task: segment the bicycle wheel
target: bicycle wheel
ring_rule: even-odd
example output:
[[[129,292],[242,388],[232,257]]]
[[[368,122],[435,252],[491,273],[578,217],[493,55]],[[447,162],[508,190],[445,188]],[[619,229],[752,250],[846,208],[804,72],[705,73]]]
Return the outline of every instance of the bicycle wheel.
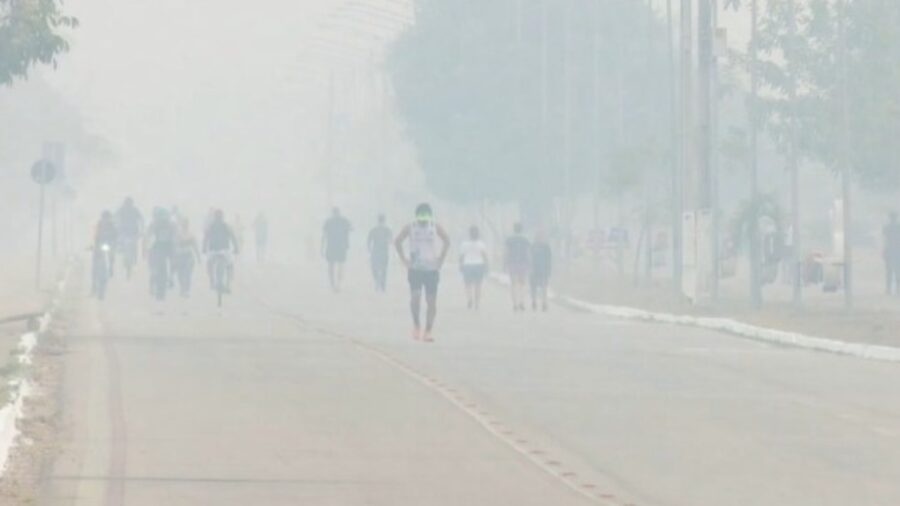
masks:
[[[225,291],[225,269],[226,267],[224,258],[218,258],[216,262],[214,270],[215,280],[215,284],[217,295],[217,303],[218,307],[222,308]]]

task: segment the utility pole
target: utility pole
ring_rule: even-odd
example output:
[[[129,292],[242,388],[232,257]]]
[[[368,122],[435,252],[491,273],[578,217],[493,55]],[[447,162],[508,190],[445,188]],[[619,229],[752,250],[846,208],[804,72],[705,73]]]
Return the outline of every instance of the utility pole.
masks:
[[[602,159],[602,149],[600,141],[601,135],[600,127],[601,121],[601,92],[600,88],[601,74],[601,67],[599,58],[602,8],[601,4],[597,2],[594,9],[594,28],[591,40],[592,86],[592,119],[594,134],[594,153],[596,165],[593,193],[593,226],[595,230],[599,229],[599,206],[603,164]]]
[[[719,58],[724,55],[727,44],[727,39],[724,29],[719,29],[718,18],[719,9],[718,0],[711,0],[712,6],[712,14],[711,18],[713,35],[714,35],[711,67],[710,142],[710,180],[712,228],[711,255],[713,261],[712,270],[712,301],[718,302],[720,294],[721,266],[721,231],[720,168],[719,145],[720,147],[719,88]]]
[[[792,283],[792,302],[795,309],[800,309],[802,305],[803,293],[802,243],[800,211],[800,190],[798,152],[799,137],[798,126],[798,113],[796,105],[797,89],[797,80],[795,75],[789,74],[788,81],[787,97],[790,110],[789,118],[789,146],[787,162],[790,174],[792,221],[791,241]],[[797,33],[796,17],[791,17],[788,37],[795,38]],[[791,0],[790,6],[792,10],[792,14],[796,16],[796,0]]]
[[[540,95],[539,99],[540,105],[540,125],[541,161],[544,166],[546,171],[550,167],[549,124],[549,36],[550,34],[548,4],[553,0],[542,0],[540,16],[541,18],[540,41]]]
[[[334,171],[335,159],[334,152],[336,120],[336,100],[335,93],[336,81],[334,71],[331,71],[329,76],[328,93],[328,103],[327,108],[328,120],[326,136],[326,183],[327,203],[329,208],[334,207]]]
[[[573,92],[572,77],[572,43],[570,2],[566,2],[563,8],[563,14],[562,27],[564,39],[563,62],[564,67],[563,72],[563,181],[562,215],[565,221],[564,226],[566,236],[565,259],[569,260],[569,236],[574,206],[571,200],[572,195],[571,178],[572,150],[572,96]]]
[[[696,148],[695,143],[694,120],[694,103],[693,66],[694,61],[693,52],[693,0],[681,0],[681,93],[681,175],[680,193],[682,210],[687,205],[690,210],[694,208],[696,190],[695,179],[696,170],[695,163]],[[695,253],[696,249],[695,234],[691,232],[690,236],[693,244],[682,244],[682,248]],[[682,260],[688,260],[694,267],[693,274],[696,278],[696,254],[691,258]],[[687,293],[695,293],[694,287],[691,286]],[[678,217],[683,220],[683,215]]]
[[[852,194],[850,160],[850,112],[849,108],[848,51],[847,24],[846,20],[847,0],[841,0],[839,7],[839,58],[841,127],[840,154],[842,193],[843,227],[844,295],[845,309],[849,310],[853,308],[853,261],[851,200]]]
[[[750,125],[750,161],[751,183],[751,214],[749,226],[750,268],[751,297],[753,305],[757,309],[762,306],[762,297],[760,271],[759,217],[758,144],[758,91],[759,87],[758,68],[758,0],[751,0],[751,19],[750,64],[750,73],[751,89],[749,119]]]
[[[698,136],[697,143],[698,147],[697,170],[697,202],[698,209],[709,209],[711,202],[711,129],[712,111],[711,103],[712,99],[711,92],[713,53],[712,18],[710,0],[698,0],[698,81],[697,85],[698,107]]]
[[[653,254],[653,190],[654,186],[651,182],[649,175],[645,175],[644,188],[644,226],[646,237],[645,266],[646,280],[648,285],[652,284],[654,259]],[[653,40],[655,21],[655,16],[653,6],[653,0],[647,0],[647,40],[648,70],[652,73],[653,69],[652,58],[655,46]],[[658,163],[654,155],[649,161],[650,164]]]
[[[712,212],[713,191],[712,187],[713,113],[713,77],[714,53],[712,0],[698,0],[698,103],[698,135],[697,216],[697,224],[701,224],[701,217]],[[712,234],[704,233],[713,231],[705,225],[707,221],[703,220],[704,226],[698,226],[697,260],[698,288],[705,294],[713,295],[716,291],[715,266],[718,262],[714,254]],[[700,260],[707,259],[706,263]]]
[[[666,0],[667,36],[668,54],[669,94],[670,148],[671,194],[671,226],[672,238],[671,242],[672,252],[671,258],[672,268],[673,288],[676,294],[681,294],[682,286],[683,247],[682,242],[682,202],[681,179],[681,152],[679,142],[680,136],[678,118],[678,84],[676,69],[673,8],[672,4],[673,0]]]

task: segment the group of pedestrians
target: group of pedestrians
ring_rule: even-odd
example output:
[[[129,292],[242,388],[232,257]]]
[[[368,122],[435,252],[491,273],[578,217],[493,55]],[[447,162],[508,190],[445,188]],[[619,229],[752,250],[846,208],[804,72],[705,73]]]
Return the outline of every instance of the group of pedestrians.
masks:
[[[238,228],[226,222],[223,210],[211,209],[204,222],[202,242],[194,233],[189,219],[176,208],[169,209],[161,207],[154,208],[149,222],[145,222],[144,216],[131,198],[127,198],[116,212],[104,211],[95,228],[93,242],[94,257],[92,292],[101,299],[106,282],[114,273],[117,258],[121,258],[127,277],[131,276],[140,254],[146,259],[149,272],[149,288],[153,298],[163,300],[169,291],[177,287],[182,298],[191,294],[193,274],[197,265],[202,265],[204,255],[208,258],[207,271],[212,289],[218,288],[220,283],[224,291],[230,291],[234,272],[234,257],[242,251]],[[268,224],[261,213],[254,224],[258,257],[263,260],[268,239]],[[224,260],[226,267],[223,280],[215,279],[214,260]]]
[[[514,312],[526,311],[526,291],[530,288],[532,310],[548,311],[548,287],[552,269],[552,250],[547,240],[545,232],[538,232],[532,241],[524,234],[524,228],[520,222],[514,225],[513,234],[506,240],[505,251],[505,260],[510,279],[510,285],[512,301]]]
[[[410,293],[410,310],[413,322],[413,339],[433,342],[432,334],[437,312],[437,298],[441,272],[451,246],[450,234],[435,220],[432,207],[426,202],[416,207],[413,221],[402,228],[395,238],[383,214],[378,216],[376,225],[369,231],[366,242],[375,291],[386,292],[391,243],[406,270]],[[514,312],[521,312],[527,309],[527,293],[530,289],[532,310],[548,311],[548,287],[552,266],[552,251],[544,233],[538,232],[532,240],[526,236],[522,224],[516,223],[512,235],[505,241],[504,262],[509,277]],[[466,289],[467,307],[472,310],[480,309],[483,283],[490,268],[489,249],[478,226],[472,226],[458,248],[459,266]],[[329,283],[333,291],[340,292],[353,229],[351,222],[335,207],[323,226],[321,253],[327,262]],[[425,304],[424,322],[422,316],[422,302],[424,298]]]
[[[513,226],[513,233],[506,239],[504,247],[504,265],[509,278],[512,303],[514,312],[526,311],[526,292],[530,286],[531,304],[533,310],[548,311],[548,287],[552,266],[552,251],[544,233],[538,232],[532,242],[525,234],[523,225],[518,223]],[[489,269],[489,251],[477,225],[469,228],[468,238],[460,245],[460,267],[466,287],[467,305],[470,309],[479,309],[481,302],[481,288],[485,277]]]

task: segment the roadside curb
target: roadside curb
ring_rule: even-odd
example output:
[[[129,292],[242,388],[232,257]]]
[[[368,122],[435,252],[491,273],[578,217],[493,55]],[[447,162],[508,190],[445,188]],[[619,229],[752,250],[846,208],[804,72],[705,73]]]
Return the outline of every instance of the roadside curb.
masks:
[[[21,431],[18,424],[25,414],[25,401],[33,395],[36,389],[26,373],[9,381],[8,385],[10,392],[9,398],[5,405],[0,406],[0,478],[7,472],[11,452],[20,444]],[[56,288],[49,304],[38,320],[37,330],[28,332],[22,335],[19,340],[16,359],[20,367],[26,368],[32,364],[34,351],[40,339],[48,330],[61,305],[71,270],[71,264],[67,264],[56,284]]]
[[[553,300],[590,313],[622,319],[684,326],[721,332],[748,339],[787,346],[842,355],[871,360],[900,363],[900,348],[894,347],[854,343],[812,336],[794,332],[757,326],[727,318],[709,317],[700,317],[654,312],[632,307],[597,304],[568,296],[553,293],[548,294]],[[492,278],[501,284],[509,286],[508,276],[493,273]]]

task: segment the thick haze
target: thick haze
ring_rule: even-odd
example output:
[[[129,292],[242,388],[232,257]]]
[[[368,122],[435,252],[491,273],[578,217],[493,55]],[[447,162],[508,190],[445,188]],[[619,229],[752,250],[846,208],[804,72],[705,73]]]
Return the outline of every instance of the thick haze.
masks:
[[[97,170],[109,170],[100,187],[116,200],[124,193],[136,193],[166,205],[165,199],[243,199],[246,204],[259,205],[262,189],[280,185],[283,177],[310,165],[310,155],[304,142],[300,108],[308,99],[309,88],[298,88],[284,77],[298,61],[302,40],[315,30],[315,14],[329,9],[329,1],[268,1],[264,2],[162,1],[149,2],[88,0],[72,5],[73,12],[83,24],[74,36],[72,52],[64,58],[60,71],[49,77],[64,97],[78,104],[89,129],[107,140],[116,154],[115,163]]]
[[[290,227],[312,227],[326,211],[328,200],[322,188],[328,135],[328,75],[337,67],[336,106],[339,121],[368,107],[387,107],[374,100],[372,69],[376,66],[366,57],[386,47],[385,39],[349,44],[332,25],[349,2],[336,0],[182,1],[83,0],[66,6],[82,25],[69,36],[72,46],[56,70],[42,67],[29,82],[1,92],[21,94],[45,80],[60,102],[67,105],[103,156],[84,152],[72,143],[68,162],[70,174],[76,174],[81,216],[90,222],[100,209],[116,206],[125,195],[133,195],[145,209],[158,205],[186,207],[196,221],[211,206],[222,206],[230,217],[240,214],[246,224],[261,210]],[[321,40],[334,40],[367,58],[337,58],[322,47]],[[36,158],[40,143],[36,135],[16,164]]]

